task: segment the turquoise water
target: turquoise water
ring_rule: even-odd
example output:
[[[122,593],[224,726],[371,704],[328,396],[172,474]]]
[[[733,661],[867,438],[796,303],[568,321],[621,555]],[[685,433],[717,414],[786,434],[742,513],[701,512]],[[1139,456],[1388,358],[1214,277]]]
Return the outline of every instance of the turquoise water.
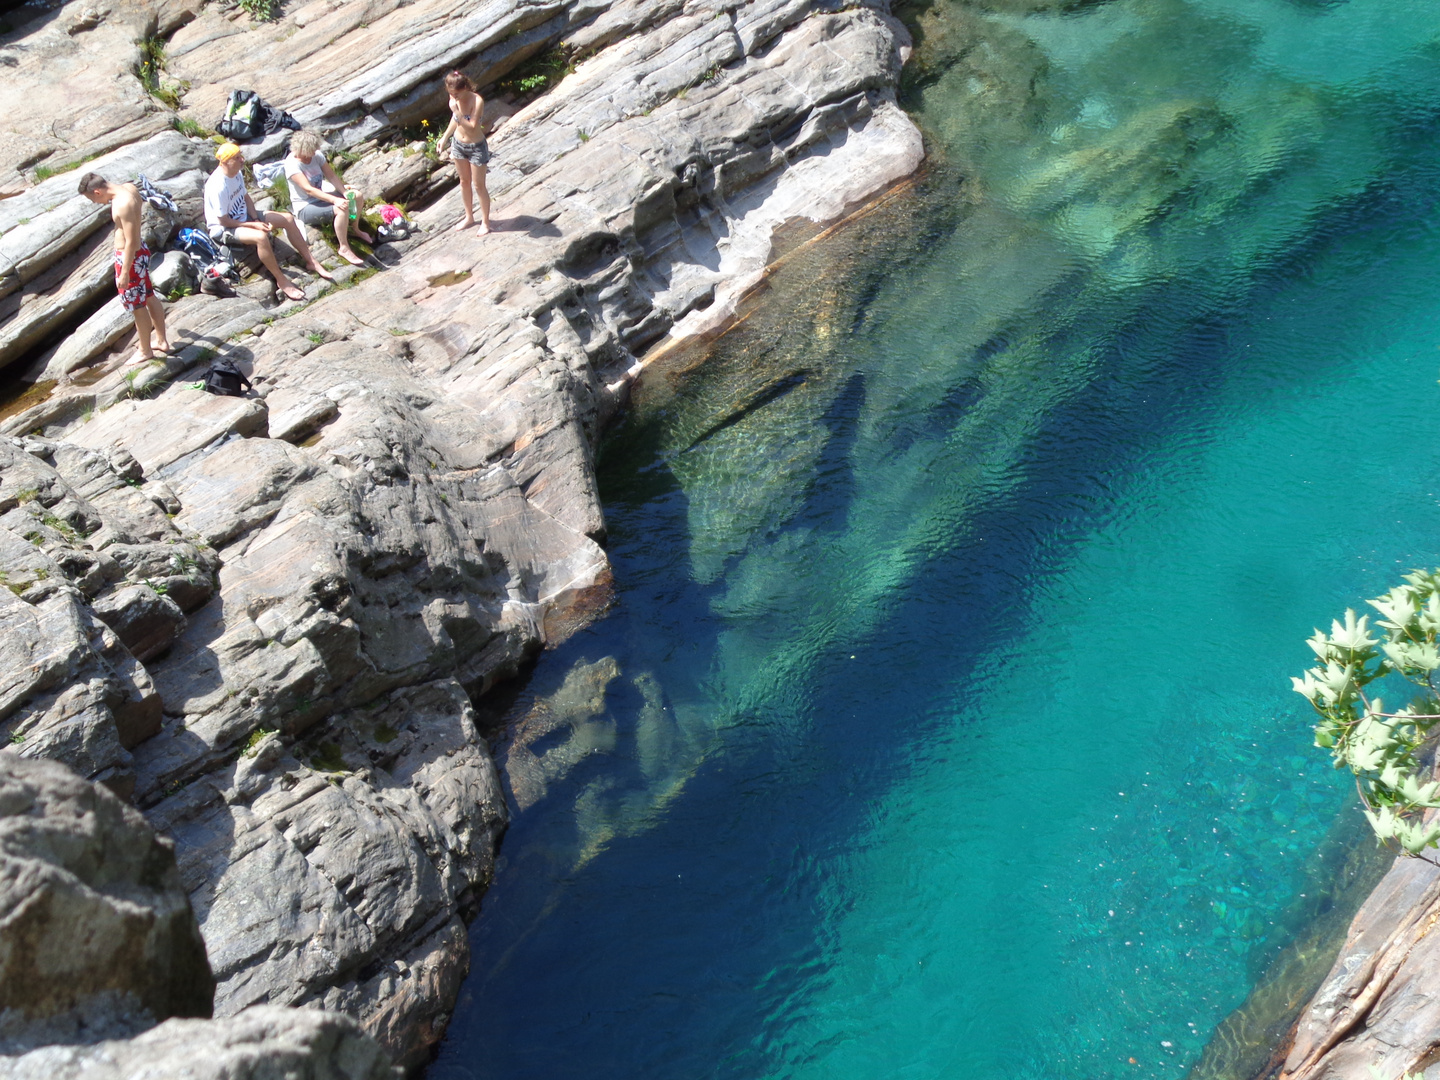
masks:
[[[678,362],[650,371],[601,462],[618,597],[612,614],[543,657],[511,715],[576,697],[562,684],[606,671],[604,698],[524,745],[544,779],[528,788],[473,935],[474,965],[432,1078],[1183,1077],[1275,958],[1330,904],[1346,849],[1360,843],[1345,783],[1310,746],[1303,701],[1289,690],[1311,629],[1418,565],[1440,563],[1440,229],[1440,13],[1430,3],[1117,0],[1066,14],[936,3],[905,10],[920,37],[906,98],[928,137],[933,163],[920,183],[835,239],[793,256],[768,302],[697,367]]]

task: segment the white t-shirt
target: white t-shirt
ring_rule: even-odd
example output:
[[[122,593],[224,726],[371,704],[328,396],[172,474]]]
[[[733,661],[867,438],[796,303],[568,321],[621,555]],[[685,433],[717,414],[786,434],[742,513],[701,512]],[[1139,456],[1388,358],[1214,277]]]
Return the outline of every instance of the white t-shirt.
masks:
[[[222,167],[218,167],[206,181],[204,192],[204,212],[207,226],[218,226],[222,216],[239,221],[248,221],[248,213],[245,201],[245,187],[243,172],[233,177],[228,176]]]
[[[313,187],[319,190],[324,190],[325,182],[323,170],[326,160],[322,153],[316,152],[308,164],[301,161],[297,156],[291,155],[284,160],[283,169],[289,190],[292,210],[304,204],[316,205],[328,207],[332,205],[316,199],[297,186],[290,178],[296,174],[302,174],[307,182]]]

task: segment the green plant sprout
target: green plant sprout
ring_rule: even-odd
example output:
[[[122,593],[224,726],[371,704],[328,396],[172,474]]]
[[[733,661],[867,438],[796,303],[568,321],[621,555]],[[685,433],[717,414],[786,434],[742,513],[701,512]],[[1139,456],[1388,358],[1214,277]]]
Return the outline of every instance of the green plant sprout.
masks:
[[[253,20],[262,22],[271,21],[278,17],[280,5],[279,0],[238,0],[238,6],[249,14]]]
[[[556,46],[521,64],[506,78],[496,84],[500,91],[524,95],[541,93],[575,71],[574,51],[565,46]]]
[[[160,77],[166,66],[165,44],[162,38],[148,37],[140,42],[141,59],[135,74],[148,94],[172,109],[178,109],[183,95],[191,88],[188,82],[162,82]]]
[[[1425,811],[1440,807],[1440,782],[1429,780],[1429,768],[1421,763],[1422,753],[1440,732],[1440,696],[1434,683],[1440,666],[1440,570],[1429,572],[1415,571],[1405,577],[1405,584],[1368,603],[1381,615],[1376,625],[1384,630],[1383,642],[1370,634],[1369,618],[1347,609],[1343,621],[1335,620],[1328,635],[1317,629],[1308,643],[1320,662],[1292,681],[1295,690],[1309,700],[1319,718],[1314,726],[1316,746],[1330,750],[1336,768],[1350,769],[1367,818],[1381,843],[1411,857],[1440,842],[1440,818],[1425,822]],[[1389,712],[1380,697],[1367,694],[1367,686],[1389,675],[1399,675],[1418,691],[1408,706]]]
[[[271,183],[267,190],[273,200],[273,209],[279,212],[287,212],[292,210],[288,180],[283,176],[277,176]]]
[[[172,118],[172,127],[185,136],[205,138],[213,134],[200,123],[192,118],[177,116]]]

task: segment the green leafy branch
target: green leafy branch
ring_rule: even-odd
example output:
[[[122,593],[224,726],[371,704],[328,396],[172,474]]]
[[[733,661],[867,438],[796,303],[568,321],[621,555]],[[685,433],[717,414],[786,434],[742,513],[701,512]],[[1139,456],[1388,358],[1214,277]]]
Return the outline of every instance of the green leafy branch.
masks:
[[[1336,767],[1351,770],[1367,818],[1380,841],[1411,857],[1440,844],[1440,817],[1426,823],[1426,810],[1440,808],[1440,784],[1429,779],[1429,768],[1421,762],[1422,753],[1435,737],[1440,718],[1440,697],[1435,684],[1440,655],[1440,571],[1409,573],[1405,584],[1368,603],[1380,614],[1375,626],[1384,630],[1383,642],[1371,635],[1368,617],[1347,609],[1343,622],[1335,620],[1328,635],[1317,629],[1308,643],[1320,663],[1292,681],[1295,690],[1310,701],[1319,718],[1315,724],[1315,745],[1330,750]],[[1365,689],[1378,679],[1398,674],[1419,690],[1408,707],[1388,712],[1379,696],[1372,698]]]

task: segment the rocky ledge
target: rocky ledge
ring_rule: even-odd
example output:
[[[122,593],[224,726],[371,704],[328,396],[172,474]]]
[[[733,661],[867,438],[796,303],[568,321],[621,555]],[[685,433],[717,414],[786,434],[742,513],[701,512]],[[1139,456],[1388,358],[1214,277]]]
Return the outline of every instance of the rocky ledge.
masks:
[[[117,1080],[123,1077],[186,1077],[192,1080],[261,1080],[282,1075],[293,1080],[393,1080],[397,1074],[378,1045],[349,1016],[263,1005],[226,1020],[210,1020],[215,985],[196,923],[176,869],[172,843],[159,839],[138,812],[57,762],[10,759],[0,774],[0,1052],[0,1076],[12,1080]]]
[[[1440,917],[1440,867],[1428,859],[1399,858],[1366,900],[1350,926],[1339,955],[1321,987],[1294,1025],[1282,1066],[1271,1068],[1267,1075],[1296,1080],[1384,1080],[1427,1075],[1440,1060],[1440,999],[1435,995],[1436,973],[1440,971],[1440,936],[1431,933]]]
[[[883,0],[378,0],[290,4],[273,23],[204,0],[74,0],[0,36],[12,169],[0,211],[0,362],[41,381],[0,423],[0,739],[12,756],[57,758],[133,802],[170,843],[209,956],[219,1019],[257,1005],[318,1006],[351,1015],[407,1068],[422,1064],[443,1029],[468,963],[466,930],[488,880],[508,811],[474,708],[493,685],[605,607],[610,577],[592,462],[599,433],[652,345],[724,326],[738,298],[763,278],[774,229],[790,220],[830,221],[918,167],[921,137],[894,102],[908,39]],[[263,282],[228,300],[192,295],[167,306],[177,356],[126,370],[128,320],[111,294],[107,220],[75,191],[74,163],[123,180],[142,170],[178,198],[178,219],[147,223],[157,242],[194,213],[214,144],[181,131],[211,121],[234,85],[254,89],[355,154],[348,178],[384,195],[411,192],[420,237],[375,249],[374,272],[342,270],[338,289],[301,276],[311,300],[277,305]],[[564,70],[539,97],[496,103],[491,182],[497,233],[454,232],[461,202],[407,126],[442,116],[444,71],[461,66],[484,88],[557,56]],[[211,397],[191,387],[217,353],[236,361],[259,388],[248,398]],[[183,1044],[190,1021],[171,1020],[129,1046],[72,1052],[122,1063]],[[56,98],[55,72],[74,69],[95,85],[85,94]],[[180,115],[144,92],[163,56],[160,92],[183,96]],[[270,138],[252,156],[280,152]]]

